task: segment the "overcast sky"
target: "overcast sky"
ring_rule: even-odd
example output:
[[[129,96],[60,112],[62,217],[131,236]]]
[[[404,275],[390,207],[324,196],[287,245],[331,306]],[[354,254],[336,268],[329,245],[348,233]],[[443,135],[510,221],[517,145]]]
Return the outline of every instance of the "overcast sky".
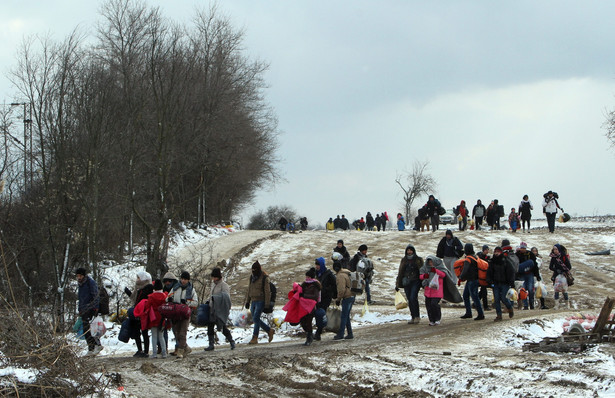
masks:
[[[500,2],[482,1],[277,1],[219,1],[219,10],[245,31],[246,54],[269,62],[267,99],[279,117],[281,170],[287,182],[259,194],[255,203],[241,215],[245,223],[254,210],[282,204],[291,206],[315,224],[341,213],[351,218],[388,211],[391,215],[403,210],[401,191],[395,183],[396,175],[411,169],[413,162],[429,160],[431,173],[439,185],[434,193],[448,209],[464,199],[472,206],[480,197],[485,203],[497,197],[508,211],[527,193],[534,202],[535,216],[540,216],[541,194],[552,189],[560,194],[560,205],[572,215],[615,214],[615,150],[609,148],[603,126],[607,110],[615,109],[615,2],[531,1]],[[24,35],[50,32],[59,40],[78,25],[92,31],[101,2],[75,0],[5,1],[0,4],[0,69],[0,101],[13,102],[16,95],[3,75],[15,62],[15,50]],[[162,8],[163,14],[177,21],[189,21],[195,6],[207,7],[208,1],[148,1]]]

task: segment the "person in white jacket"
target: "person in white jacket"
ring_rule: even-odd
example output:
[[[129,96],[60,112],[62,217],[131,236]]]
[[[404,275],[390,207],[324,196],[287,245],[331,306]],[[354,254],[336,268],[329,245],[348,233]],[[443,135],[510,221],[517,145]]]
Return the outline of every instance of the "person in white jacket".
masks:
[[[542,205],[543,209],[543,213],[545,213],[547,220],[549,232],[554,233],[556,215],[558,209],[561,209],[557,201],[557,195],[553,191],[549,191],[544,195],[544,199]]]

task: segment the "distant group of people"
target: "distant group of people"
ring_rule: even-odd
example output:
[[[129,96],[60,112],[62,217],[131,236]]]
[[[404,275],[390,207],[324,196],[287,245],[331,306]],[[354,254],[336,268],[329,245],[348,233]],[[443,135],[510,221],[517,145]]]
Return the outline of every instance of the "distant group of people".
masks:
[[[350,224],[348,220],[343,214],[340,219],[339,214],[335,219],[329,218],[326,224],[326,231],[343,230],[350,230],[351,224],[353,229],[363,231],[363,230],[372,231],[385,231],[389,217],[387,212],[383,212],[375,217],[369,212],[367,212],[366,216],[355,220]]]
[[[295,232],[295,223],[290,219],[287,220],[283,215],[278,221],[278,225],[280,230],[282,231]],[[300,230],[302,231],[306,231],[308,227],[308,222],[307,217],[301,217],[299,222]]]

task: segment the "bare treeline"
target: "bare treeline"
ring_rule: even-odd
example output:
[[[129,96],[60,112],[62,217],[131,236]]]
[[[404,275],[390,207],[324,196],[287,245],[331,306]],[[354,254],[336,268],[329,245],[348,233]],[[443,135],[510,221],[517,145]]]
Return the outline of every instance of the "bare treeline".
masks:
[[[170,224],[177,221],[208,222],[229,219],[252,199],[257,189],[276,181],[277,119],[264,99],[266,63],[246,57],[243,51],[242,32],[237,30],[213,8],[195,12],[192,24],[184,26],[163,17],[158,9],[134,0],[110,0],[103,5],[95,36],[85,36],[76,31],[60,42],[38,37],[26,40],[19,50],[17,63],[10,77],[22,96],[23,114],[31,114],[32,123],[24,124],[25,136],[32,133],[25,143],[16,132],[20,126],[1,113],[0,126],[4,130],[1,175],[6,184],[0,206],[2,239],[8,273],[33,293],[35,301],[54,299],[55,314],[63,312],[65,288],[76,266],[87,265],[97,273],[96,265],[101,258],[122,258],[131,252],[133,242],[143,243],[147,249],[147,269],[156,276],[163,266],[165,239]],[[14,116],[22,109],[14,106],[11,110]]]

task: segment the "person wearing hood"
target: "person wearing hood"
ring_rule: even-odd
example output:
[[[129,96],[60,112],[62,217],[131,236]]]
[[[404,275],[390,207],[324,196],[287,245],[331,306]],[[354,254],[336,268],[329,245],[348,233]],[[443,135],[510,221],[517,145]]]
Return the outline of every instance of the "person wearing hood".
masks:
[[[321,297],[320,302],[317,303],[316,307],[315,316],[317,329],[313,340],[320,341],[323,330],[327,325],[326,312],[333,299],[337,298],[337,289],[336,278],[332,271],[326,268],[325,260],[322,256],[315,260],[315,267],[317,274],[317,278],[321,285]],[[334,253],[338,256],[339,256],[339,253]]]
[[[329,219],[326,224],[326,231],[333,231],[335,228],[335,226],[332,218],[329,218]]]
[[[555,244],[550,254],[550,263],[549,268],[553,273],[551,279],[554,283],[558,275],[565,275],[570,272],[571,268],[572,268],[567,250],[563,245]],[[560,305],[559,300],[559,295],[560,291],[555,290],[554,296],[555,304],[554,309],[558,309]],[[568,290],[562,292],[566,308],[570,308]]]
[[[532,252],[528,250],[528,246],[525,242],[521,242],[516,254],[519,259],[519,271],[517,276],[523,280],[523,286],[528,293],[528,297],[523,300],[523,309],[528,311],[528,303],[529,305],[529,309],[534,309],[535,293],[535,278],[539,281],[541,281],[541,277],[539,271],[538,264],[535,256]]]
[[[482,225],[483,220],[485,216],[486,212],[485,206],[483,205],[481,200],[479,199],[476,204],[473,208],[472,213],[472,217],[474,218],[475,222],[475,228],[476,230],[480,230]]]
[[[504,303],[511,319],[514,315],[513,305],[506,296],[509,288],[514,288],[515,282],[515,271],[511,263],[506,261],[501,247],[496,247],[493,252],[493,256],[489,261],[489,267],[487,271],[487,283],[493,287],[494,301],[494,305],[496,312],[496,318],[493,320],[497,322],[502,320],[502,310],[501,303]]]
[[[482,301],[484,311],[490,311],[488,297],[488,287],[480,283],[479,296]],[[489,245],[483,245],[480,252],[477,253],[477,257],[485,261],[489,262],[490,258],[489,253]]]
[[[179,304],[184,304],[189,306],[194,311],[198,305],[198,298],[197,293],[190,281],[191,276],[189,272],[183,271],[180,276],[179,282],[172,289],[168,295],[167,301],[173,302]],[[188,328],[190,324],[190,318],[173,321],[172,327],[176,340],[176,346],[175,355],[180,359],[191,352],[192,350],[187,344],[186,340]]]
[[[269,343],[273,340],[275,330],[265,323],[261,318],[264,309],[270,306],[271,293],[269,276],[262,268],[259,262],[257,261],[252,264],[251,273],[245,300],[245,308],[250,310],[253,320],[254,327],[253,336],[248,344],[257,344],[260,327],[267,333]]]
[[[336,304],[338,307],[341,303],[340,328],[334,337],[333,340],[353,339],[353,333],[351,323],[350,315],[355,299],[355,294],[351,289],[350,271],[348,269],[342,268],[340,263],[334,263],[333,267],[336,272],[337,295]],[[344,337],[344,332],[347,332],[346,337]]]
[[[440,201],[435,198],[434,195],[429,195],[427,203],[424,206],[430,218],[430,222],[432,226],[432,233],[439,229],[440,218],[439,217],[441,205]]]
[[[544,199],[542,204],[543,212],[547,219],[549,232],[553,234],[555,227],[555,222],[556,216],[558,209],[562,210],[561,209],[557,201],[558,197],[553,191],[549,191],[543,195]]]
[[[430,326],[435,326],[440,325],[441,319],[441,312],[440,301],[443,297],[444,291],[444,280],[447,274],[444,269],[438,269],[437,264],[439,261],[436,257],[429,255],[427,258],[424,266],[420,275],[420,279],[424,287],[425,303]],[[441,264],[440,268],[444,268]]]
[[[342,258],[341,262],[343,267],[347,267],[350,261],[350,256],[348,251],[344,244],[344,241],[341,239],[339,239],[336,244],[336,245],[333,249],[333,251],[341,254]]]
[[[84,334],[88,347],[88,351],[87,355],[89,356],[98,354],[103,348],[99,339],[92,336],[90,332],[90,321],[98,314],[99,302],[99,298],[98,287],[96,283],[87,273],[86,269],[82,267],[75,269],[75,274],[78,284],[78,314],[82,320]]]
[[[304,344],[306,346],[310,346],[314,339],[312,323],[315,313],[317,304],[321,301],[321,292],[322,288],[320,282],[316,278],[317,274],[316,270],[313,266],[305,273],[305,280],[301,285],[302,292],[300,296],[306,299],[315,301],[313,309],[307,314],[301,318],[300,322],[301,326],[306,333],[306,340]]]
[[[373,231],[375,225],[375,221],[372,215],[371,216],[371,212],[367,212],[367,214],[365,218],[366,226],[368,231]]]
[[[527,222],[527,232],[530,233],[531,210],[533,210],[533,207],[528,195],[527,194],[523,196],[522,200],[519,205],[518,210],[522,224],[523,232],[526,232],[526,224]]]
[[[470,296],[478,314],[474,320],[484,320],[485,318],[478,291],[479,286],[478,269],[478,264],[476,260],[470,256],[475,255],[472,243],[467,243],[464,248],[464,252],[466,256],[461,274],[460,273],[459,281],[465,281],[465,286],[463,294],[463,299],[466,311],[464,315],[460,318],[465,319],[472,318],[472,306],[470,302]]]
[[[440,241],[438,245],[436,253],[436,257],[443,259],[444,265],[448,268],[451,273],[453,277],[453,282],[457,284],[457,279],[456,275],[454,271],[454,264],[456,260],[460,258],[463,252],[463,246],[460,240],[453,236],[453,232],[449,229],[447,229],[445,235]]]
[[[459,229],[460,231],[464,231],[466,229],[467,225],[467,220],[469,212],[466,206],[466,204],[465,200],[461,200],[460,204],[455,208],[455,214],[458,216],[459,220]]]
[[[208,303],[210,311],[209,315],[208,332],[208,346],[203,351],[214,351],[215,333],[214,327],[223,334],[230,345],[232,351],[235,347],[235,342],[230,331],[227,326],[231,305],[230,289],[228,285],[222,278],[221,269],[217,267],[212,270],[210,277],[212,282]]]
[[[418,298],[418,294],[421,287],[421,275],[420,270],[423,265],[423,259],[416,254],[416,251],[413,245],[409,244],[406,248],[404,257],[401,259],[397,277],[395,290],[397,291],[401,288],[403,288],[406,295],[411,316],[411,320],[407,324],[418,324],[420,321],[420,312]]]
[[[123,291],[131,298],[131,303],[133,308],[137,306],[141,301],[147,299],[148,297],[154,290],[152,283],[152,278],[150,274],[144,271],[137,272],[137,278],[135,284],[134,291],[132,291],[126,287]],[[137,352],[132,356],[136,357],[147,358],[149,355],[149,345],[150,341],[148,329],[142,329],[140,319],[137,318],[133,320],[131,327],[135,330],[140,330],[139,334],[135,335],[135,342],[137,346]]]
[[[405,229],[405,221],[403,216],[400,212],[399,214],[398,212],[397,217],[398,222],[397,220],[398,231],[404,231]]]

